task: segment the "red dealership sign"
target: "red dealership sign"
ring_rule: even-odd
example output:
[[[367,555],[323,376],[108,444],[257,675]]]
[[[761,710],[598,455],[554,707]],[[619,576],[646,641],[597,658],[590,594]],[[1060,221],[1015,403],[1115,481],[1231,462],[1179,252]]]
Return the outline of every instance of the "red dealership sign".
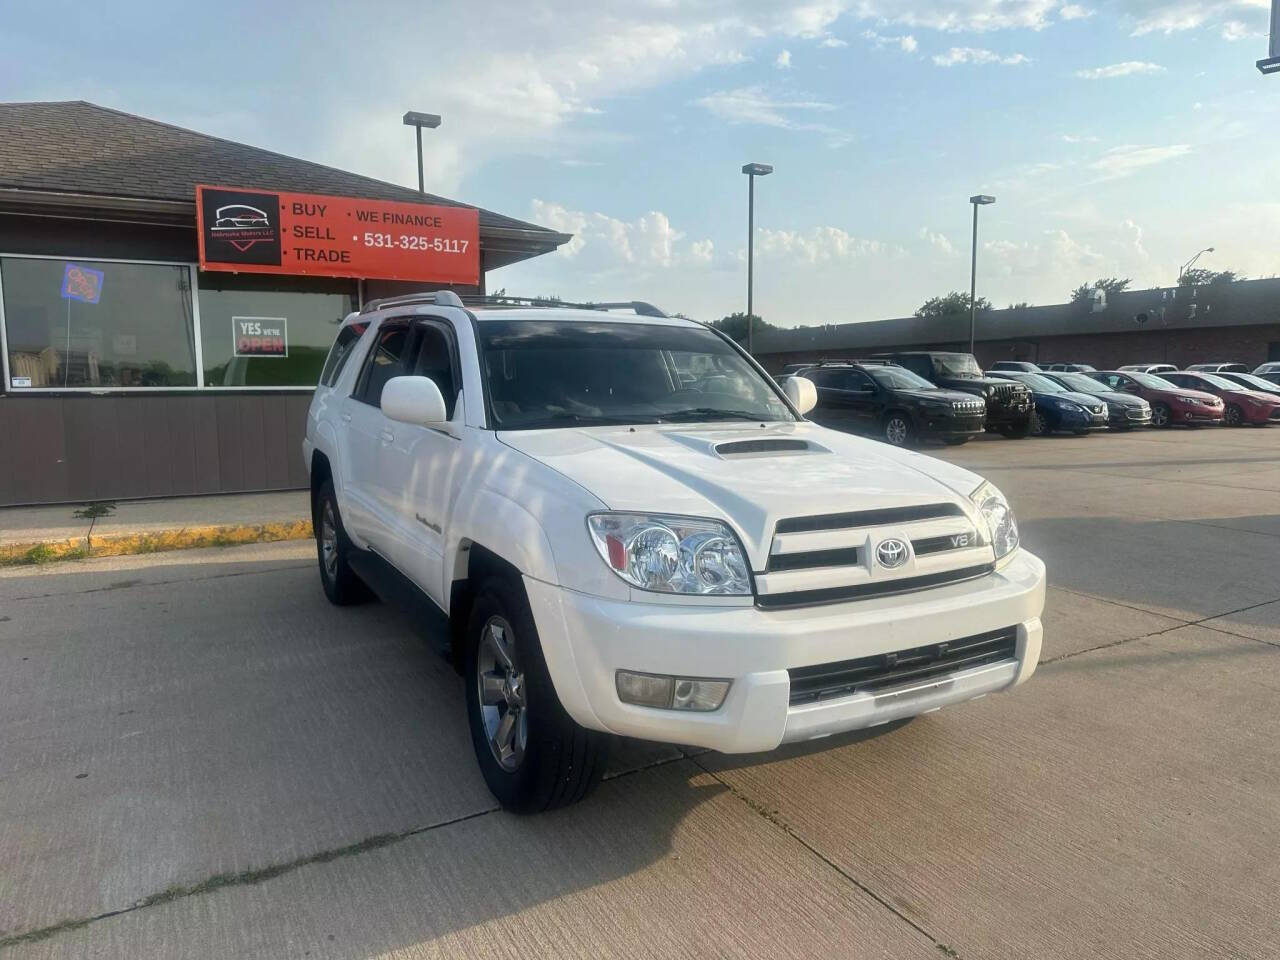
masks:
[[[475,208],[385,201],[321,195],[270,192],[198,185],[196,200],[200,267],[205,270],[406,280],[475,285],[480,281],[478,212]]]

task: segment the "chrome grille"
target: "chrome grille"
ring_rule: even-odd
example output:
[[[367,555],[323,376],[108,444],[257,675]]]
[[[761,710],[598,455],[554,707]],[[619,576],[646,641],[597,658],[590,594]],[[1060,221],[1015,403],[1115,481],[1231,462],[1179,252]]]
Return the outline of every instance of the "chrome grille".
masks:
[[[993,552],[970,516],[959,503],[923,503],[845,513],[785,518],[777,521],[765,570],[756,574],[757,604],[763,608],[779,608],[865,599],[938,587],[984,576],[993,570]],[[900,541],[886,556],[904,558],[895,565],[879,558],[878,548],[888,540]]]

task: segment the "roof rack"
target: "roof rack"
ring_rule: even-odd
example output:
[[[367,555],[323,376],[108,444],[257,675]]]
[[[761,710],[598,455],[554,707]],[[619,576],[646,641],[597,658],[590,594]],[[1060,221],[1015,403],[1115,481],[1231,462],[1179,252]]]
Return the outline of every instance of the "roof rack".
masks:
[[[664,318],[669,316],[655,305],[642,301],[591,302],[575,302],[546,298],[533,298],[503,295],[497,296],[466,295],[461,298],[462,302],[469,306],[567,308],[606,311],[613,309],[629,309],[641,316]]]
[[[438,290],[400,295],[372,300],[363,305],[360,311],[361,314],[369,313],[390,306],[406,306],[420,304],[429,304],[439,306],[447,306],[460,308],[464,306],[462,299],[453,290]]]

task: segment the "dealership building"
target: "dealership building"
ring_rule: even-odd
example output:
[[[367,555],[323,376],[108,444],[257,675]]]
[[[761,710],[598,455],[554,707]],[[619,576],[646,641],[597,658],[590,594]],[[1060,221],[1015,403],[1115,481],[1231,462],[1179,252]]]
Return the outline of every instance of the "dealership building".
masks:
[[[483,294],[486,271],[550,252],[572,237],[456,201],[82,102],[0,104],[0,505],[69,502],[299,488],[307,483],[300,447],[311,391],[341,318],[368,300],[411,290],[445,289]]]
[[[976,317],[974,354],[984,368],[1000,360],[1089,363],[1101,370],[1139,362],[1171,363],[1180,367],[1199,362],[1241,362],[1251,367],[1280,359],[1280,278],[1194,286],[1150,289],[1096,296],[1086,302],[982,311]],[[826,359],[853,358],[896,349],[968,351],[969,315],[965,314],[940,317],[910,317],[875,321],[759,331],[754,338],[755,355],[774,373],[787,364]]]

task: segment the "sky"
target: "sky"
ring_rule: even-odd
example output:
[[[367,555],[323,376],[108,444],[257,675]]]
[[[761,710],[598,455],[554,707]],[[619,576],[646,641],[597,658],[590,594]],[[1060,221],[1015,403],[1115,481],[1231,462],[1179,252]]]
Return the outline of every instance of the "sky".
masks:
[[[1138,287],[1173,284],[1182,261],[1212,245],[1198,265],[1261,277],[1280,273],[1280,76],[1262,77],[1253,62],[1266,55],[1269,0],[818,0],[553,0],[368,0],[358,4],[225,1],[195,5],[119,0],[87,17],[81,4],[4,2],[0,41],[0,101],[82,99],[401,184],[417,185],[413,133],[399,119],[407,109],[443,114],[442,127],[425,133],[427,190],[575,234],[557,253],[489,273],[490,290],[585,300],[643,299],[706,321],[746,308],[747,161],[775,165],[756,185],[755,312],[780,327],[906,316],[930,296],[969,288],[971,194],[997,196],[979,215],[978,292],[996,305],[1061,303],[1080,282],[1121,275]]]

